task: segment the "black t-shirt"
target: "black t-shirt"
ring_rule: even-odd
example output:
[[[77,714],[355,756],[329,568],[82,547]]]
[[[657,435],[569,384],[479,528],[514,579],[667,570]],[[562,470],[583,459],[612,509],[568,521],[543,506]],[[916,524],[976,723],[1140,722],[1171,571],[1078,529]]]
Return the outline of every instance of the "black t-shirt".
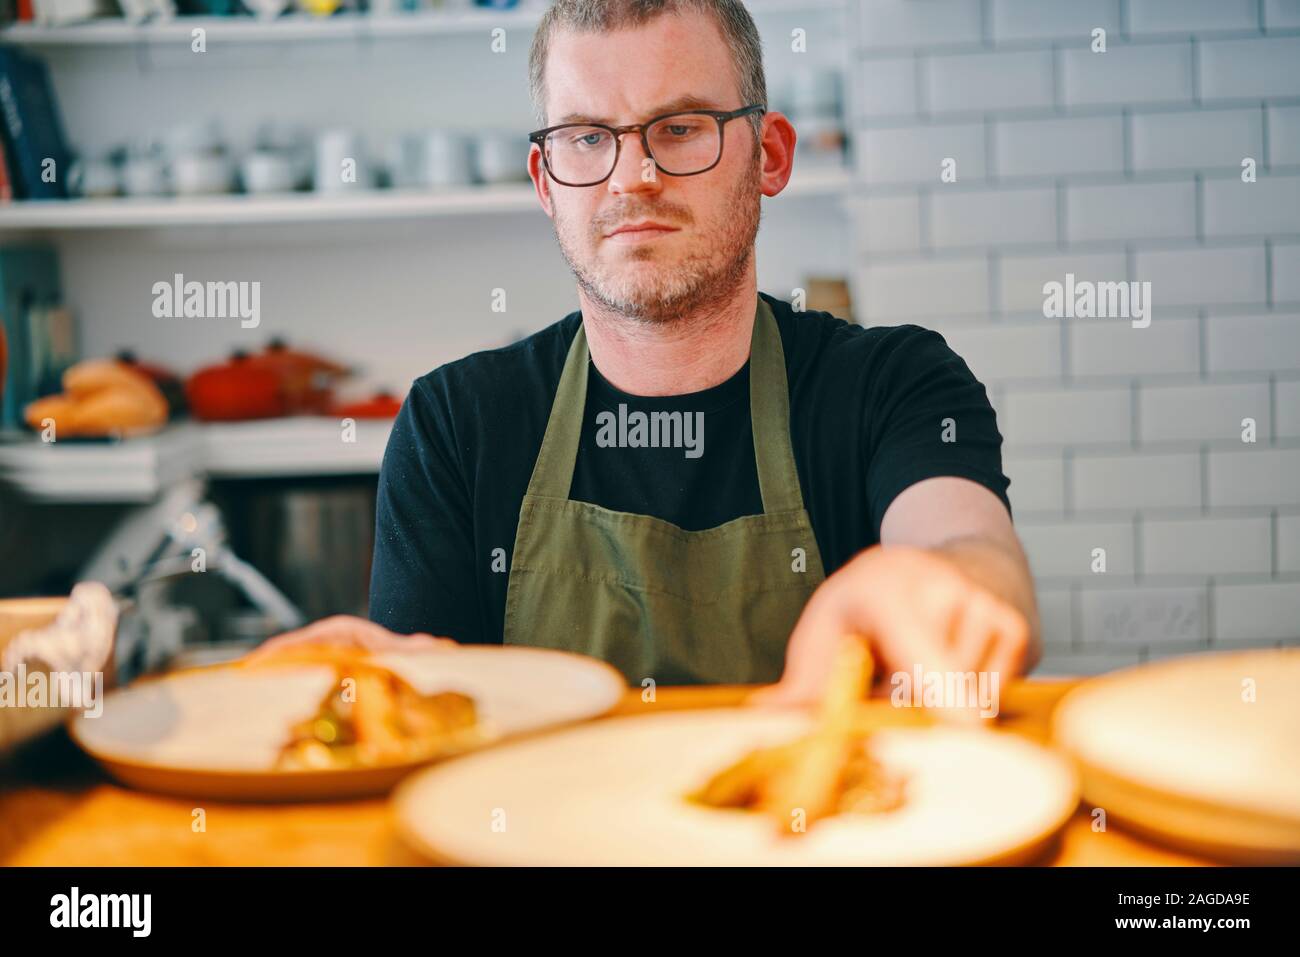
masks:
[[[414,381],[395,423],[380,473],[370,618],[399,633],[422,631],[471,643],[501,643],[509,566],[521,504],[540,447],[567,353],[582,317],[578,311],[521,342],[449,363]],[[786,303],[761,293],[772,309],[782,336],[789,385],[792,446],[804,499],[827,576],[865,548],[877,543],[882,516],[895,497],[911,484],[935,476],[966,477],[990,489],[1009,507],[1000,456],[1001,438],[984,387],[938,333],[910,325],[863,328],[821,312],[797,313]],[[651,515],[690,530],[714,527],[741,516],[762,513],[754,455],[747,365],[719,386],[682,396],[639,397],[620,392],[590,366],[585,420],[569,498],[620,511]],[[682,447],[611,447],[597,442],[600,412],[618,413],[621,404],[633,411],[703,413],[703,455],[688,455]]]

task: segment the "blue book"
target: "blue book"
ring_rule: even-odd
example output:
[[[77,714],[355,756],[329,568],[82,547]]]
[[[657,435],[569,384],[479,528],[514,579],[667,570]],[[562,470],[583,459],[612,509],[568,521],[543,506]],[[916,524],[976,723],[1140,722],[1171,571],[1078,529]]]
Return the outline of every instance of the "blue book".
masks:
[[[16,199],[62,199],[68,196],[67,181],[71,158],[48,69],[43,61],[14,48],[0,44],[0,131],[3,135],[9,175]]]
[[[49,390],[52,370],[46,358],[52,352],[61,353],[52,357],[62,365],[67,365],[61,349],[52,349],[42,341],[46,333],[31,321],[43,315],[47,307],[60,301],[60,282],[58,257],[54,249],[46,246],[8,246],[0,248],[0,323],[4,326],[8,347],[8,374],[0,401],[0,431],[22,429],[24,406]],[[54,391],[58,384],[55,376]]]

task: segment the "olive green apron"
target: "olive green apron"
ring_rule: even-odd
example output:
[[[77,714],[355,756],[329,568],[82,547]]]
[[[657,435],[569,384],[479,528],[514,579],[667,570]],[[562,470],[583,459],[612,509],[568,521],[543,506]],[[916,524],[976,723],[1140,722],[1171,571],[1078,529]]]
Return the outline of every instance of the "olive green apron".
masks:
[[[709,530],[688,531],[656,517],[616,511],[568,499],[585,415],[590,351],[581,325],[569,350],[544,437],[521,508],[508,582],[504,626],[504,643],[566,650],[601,658],[613,665],[633,684],[766,683],[780,678],[788,637],[807,599],[825,577],[822,562],[802,496],[791,445],[787,377],[780,333],[769,306],[759,296],[751,342],[750,395],[753,438],[763,514],[741,517]]]

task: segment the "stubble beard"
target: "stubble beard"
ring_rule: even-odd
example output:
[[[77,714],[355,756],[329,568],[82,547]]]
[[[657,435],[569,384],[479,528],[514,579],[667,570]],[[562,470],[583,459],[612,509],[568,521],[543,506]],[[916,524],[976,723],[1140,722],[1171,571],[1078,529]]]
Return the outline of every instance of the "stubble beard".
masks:
[[[660,220],[677,226],[694,224],[690,209],[662,202],[650,208],[626,207],[605,214],[600,222],[576,222],[567,218],[560,203],[555,204],[554,225],[560,250],[585,295],[608,311],[633,322],[649,324],[674,324],[690,315],[705,316],[716,312],[732,297],[750,265],[761,216],[760,163],[757,155],[712,223],[696,234],[714,239],[703,252],[698,250],[660,268],[628,268],[627,260],[653,260],[662,255],[653,243],[644,248],[628,247],[620,265],[599,261],[597,254],[605,232],[617,224],[643,218]]]

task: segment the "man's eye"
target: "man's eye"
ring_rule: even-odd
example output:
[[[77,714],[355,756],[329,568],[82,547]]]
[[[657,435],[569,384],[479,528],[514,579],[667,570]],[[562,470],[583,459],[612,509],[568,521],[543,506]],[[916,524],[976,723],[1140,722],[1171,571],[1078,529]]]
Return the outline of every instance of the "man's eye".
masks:
[[[570,140],[571,145],[586,148],[600,147],[605,141],[608,135],[601,131],[594,131],[574,135]]]
[[[700,125],[693,123],[678,123],[666,125],[663,129],[670,137],[677,139],[682,139],[700,132]]]

